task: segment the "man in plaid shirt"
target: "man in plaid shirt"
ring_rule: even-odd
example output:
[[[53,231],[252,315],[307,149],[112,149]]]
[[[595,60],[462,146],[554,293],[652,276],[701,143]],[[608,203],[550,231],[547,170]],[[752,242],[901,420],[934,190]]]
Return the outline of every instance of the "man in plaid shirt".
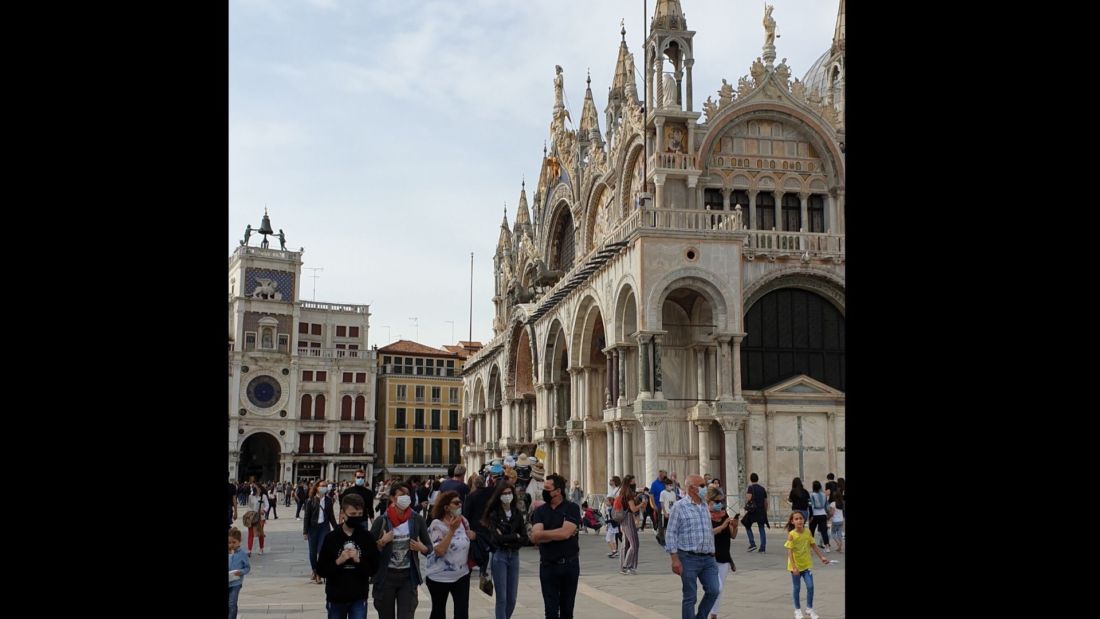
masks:
[[[706,486],[703,478],[695,473],[686,479],[687,496],[674,504],[666,531],[666,551],[670,553],[672,572],[681,576],[683,586],[682,619],[706,619],[719,594],[718,570],[714,554],[714,537],[708,505],[704,499]],[[697,591],[696,578],[700,581],[704,590],[704,596],[697,610],[695,606]]]

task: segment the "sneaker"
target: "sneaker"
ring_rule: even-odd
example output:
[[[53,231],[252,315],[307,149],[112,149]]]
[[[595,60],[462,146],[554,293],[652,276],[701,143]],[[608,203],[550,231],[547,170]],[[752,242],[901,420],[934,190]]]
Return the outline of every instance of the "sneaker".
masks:
[[[807,608],[806,611],[806,617],[809,619],[819,619],[819,617],[817,613],[811,608]]]
[[[795,609],[794,612],[794,618],[797,619],[804,619],[802,612],[800,609]]]
[[[626,575],[628,574],[628,570],[624,568],[623,567],[620,571],[620,572],[622,575]]]
[[[765,550],[762,546],[757,552],[762,554],[765,553]]]
[[[757,548],[757,546],[756,545],[752,545],[748,547],[747,552],[752,552],[756,550]]]
[[[630,575],[637,575],[637,573],[635,569],[629,569],[628,571]]]

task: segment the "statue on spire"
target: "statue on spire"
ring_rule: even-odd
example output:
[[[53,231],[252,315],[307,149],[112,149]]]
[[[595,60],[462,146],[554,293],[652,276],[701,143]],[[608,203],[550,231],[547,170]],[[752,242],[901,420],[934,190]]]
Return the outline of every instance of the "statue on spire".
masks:
[[[765,46],[774,46],[775,42],[775,37],[776,23],[772,15],[774,7],[775,6],[766,4],[763,22],[765,29]]]
[[[556,65],[555,70],[556,74],[554,79],[555,101],[555,108],[564,108],[563,97],[563,70],[560,65]]]

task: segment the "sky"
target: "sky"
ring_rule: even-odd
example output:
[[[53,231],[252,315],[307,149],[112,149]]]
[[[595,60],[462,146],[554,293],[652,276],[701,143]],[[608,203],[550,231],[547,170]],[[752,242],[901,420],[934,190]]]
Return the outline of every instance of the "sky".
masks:
[[[572,119],[579,123],[589,69],[602,132],[607,132],[603,113],[620,42],[620,20],[625,20],[627,45],[640,69],[643,32],[642,0],[229,0],[229,253],[237,247],[247,224],[258,227],[266,206],[274,229],[285,231],[288,249],[304,248],[301,299],[371,305],[369,345],[382,346],[402,338],[436,347],[467,339],[470,333],[470,253],[474,253],[472,338],[485,343],[492,337],[493,258],[506,205],[511,226],[524,177],[531,204],[552,116],[554,65],[563,66],[565,100]],[[734,0],[680,0],[689,28],[695,31],[693,80],[695,109],[727,79],[733,86],[763,49],[763,3]],[[778,35],[776,64],[785,57],[794,77],[801,77],[831,44],[839,0],[772,0]],[[649,20],[657,0],[649,0]]]

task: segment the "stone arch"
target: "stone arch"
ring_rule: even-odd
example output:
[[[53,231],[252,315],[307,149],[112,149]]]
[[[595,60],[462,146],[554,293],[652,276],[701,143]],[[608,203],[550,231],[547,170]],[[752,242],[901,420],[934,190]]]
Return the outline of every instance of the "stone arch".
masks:
[[[604,343],[600,348],[606,347],[607,343],[606,319],[599,302],[590,292],[580,302],[575,316],[572,337],[570,341],[571,348],[570,365],[575,366],[592,365],[591,356],[593,352],[593,336],[603,335]]]
[[[817,293],[830,302],[837,308],[841,315],[845,315],[845,285],[843,279],[830,273],[804,267],[793,267],[771,273],[753,282],[745,288],[743,295],[744,300],[743,313],[747,313],[751,306],[768,293],[781,288],[799,288]]]
[[[626,343],[631,334],[637,331],[639,327],[638,320],[638,309],[637,296],[633,282],[624,278],[619,287],[614,308],[615,338],[617,343]]]
[[[724,332],[740,328],[740,316],[735,313],[731,322],[727,299],[736,304],[736,297],[726,282],[720,280],[710,272],[694,267],[686,267],[668,273],[657,282],[651,290],[645,305],[644,326],[649,330],[662,330],[662,313],[664,302],[670,292],[680,288],[685,288],[696,291],[709,301],[712,308],[714,320],[718,330]]]

